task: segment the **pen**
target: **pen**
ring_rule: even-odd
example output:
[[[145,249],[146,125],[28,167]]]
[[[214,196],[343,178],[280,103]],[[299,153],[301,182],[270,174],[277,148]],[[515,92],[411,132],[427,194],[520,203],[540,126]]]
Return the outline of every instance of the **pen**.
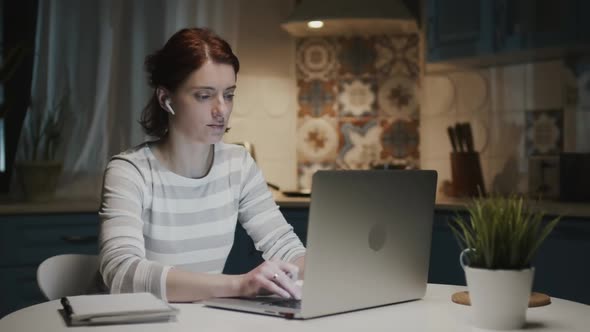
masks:
[[[68,317],[72,315],[73,314],[73,310],[68,299],[66,297],[62,297],[60,301]]]

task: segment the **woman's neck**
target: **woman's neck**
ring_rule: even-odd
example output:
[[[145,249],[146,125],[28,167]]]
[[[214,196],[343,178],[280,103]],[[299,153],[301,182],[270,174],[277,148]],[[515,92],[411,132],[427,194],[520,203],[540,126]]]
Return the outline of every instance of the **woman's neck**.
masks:
[[[202,178],[208,174],[213,162],[214,154],[214,144],[205,144],[190,142],[182,137],[172,135],[168,135],[156,143],[156,148],[155,155],[164,166],[173,172],[179,175],[190,178]]]

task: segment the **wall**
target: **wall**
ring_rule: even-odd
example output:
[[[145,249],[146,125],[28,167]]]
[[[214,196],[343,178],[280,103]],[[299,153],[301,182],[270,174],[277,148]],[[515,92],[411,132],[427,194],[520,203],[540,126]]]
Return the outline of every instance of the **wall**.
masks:
[[[542,158],[549,162],[555,162],[555,156],[561,152],[590,152],[590,105],[589,101],[590,83],[590,72],[584,72],[583,62],[566,63],[563,59],[505,66],[473,70],[456,69],[440,74],[427,74],[424,78],[421,121],[421,167],[435,169],[439,172],[439,190],[445,191],[445,182],[451,181],[451,170],[449,156],[452,148],[447,135],[446,127],[457,122],[470,122],[474,131],[476,149],[480,154],[485,184],[488,190],[505,193],[532,191],[538,180],[533,178],[530,184],[529,179],[538,163],[532,159]],[[546,180],[550,183],[557,174],[548,172]],[[550,189],[545,198],[556,194]]]
[[[319,168],[368,168],[373,156],[382,150],[381,132],[370,132],[383,110],[378,97],[381,81],[377,80],[376,68],[346,75],[341,68],[346,59],[341,52],[355,40],[343,38],[328,38],[314,44],[312,39],[294,39],[279,27],[294,5],[293,0],[253,0],[241,8],[239,33],[236,50],[242,65],[231,123],[232,130],[226,137],[227,142],[248,141],[254,143],[258,162],[267,180],[285,189],[309,186],[311,173]],[[529,155],[554,155],[562,151],[590,152],[590,98],[587,88],[590,75],[583,64],[568,65],[562,59],[472,70],[456,68],[443,74],[427,74],[418,80],[416,106],[419,111],[418,147],[414,155],[419,167],[439,170],[439,188],[444,190],[444,183],[451,180],[449,153],[452,149],[446,132],[446,127],[459,121],[468,121],[472,124],[476,149],[480,152],[486,188],[500,192],[527,191],[529,184]],[[310,45],[320,50],[323,44],[335,52],[332,77],[307,79],[305,57]],[[310,128],[330,128],[333,141],[329,151],[314,152],[309,146]],[[533,125],[535,119],[541,119],[539,129],[554,127],[544,139],[535,150]],[[368,109],[347,108],[347,90],[358,100],[372,100]],[[376,45],[364,36],[355,42],[366,43],[365,51]],[[384,52],[376,52],[373,61],[382,65]],[[353,62],[362,60],[359,54],[348,52]],[[393,161],[385,156],[380,161]]]
[[[227,142],[249,141],[254,145],[257,161],[267,180],[278,185],[283,189],[296,189],[295,132],[296,114],[295,41],[288,33],[281,29],[280,25],[290,13],[293,5],[292,0],[249,0],[247,5],[241,4],[240,22],[236,53],[240,60],[241,68],[238,77],[234,108],[230,122],[231,130],[224,139]]]

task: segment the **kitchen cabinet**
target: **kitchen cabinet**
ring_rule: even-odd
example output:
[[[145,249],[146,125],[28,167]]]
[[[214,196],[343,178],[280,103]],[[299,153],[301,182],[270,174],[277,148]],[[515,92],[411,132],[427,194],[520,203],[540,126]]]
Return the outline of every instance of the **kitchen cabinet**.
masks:
[[[428,0],[426,9],[428,26],[427,34],[428,56],[428,61],[436,61],[454,58],[472,57],[493,52],[491,15],[492,5],[492,0]]]
[[[484,56],[500,56],[515,53],[530,52],[530,58],[539,56],[534,52],[543,49],[570,49],[588,45],[590,33],[589,24],[585,18],[590,8],[587,0],[565,0],[561,1],[545,0],[428,0],[426,11],[428,19],[427,24],[427,62],[433,62],[466,59]]]
[[[54,255],[69,253],[98,254],[97,238],[99,226],[98,215],[94,212],[86,213],[67,213],[6,215],[0,216],[0,295],[0,318],[14,310],[45,301],[36,283],[36,271],[39,264],[45,259]],[[544,292],[553,296],[590,304],[590,288],[586,285],[590,277],[590,265],[586,264],[587,254],[590,250],[590,216],[584,217],[565,217],[558,225],[540,249],[535,261],[536,272],[533,290]],[[448,224],[459,213],[465,213],[460,208],[456,210],[437,207],[435,211],[428,282],[463,285],[465,281],[463,272],[458,264],[459,246]],[[235,234],[235,241],[225,266],[223,273],[234,274],[246,273],[263,262],[260,252],[255,249],[252,241],[238,223]],[[281,211],[298,236],[306,243],[308,218],[308,205],[302,205],[291,207],[282,207]]]
[[[565,0],[561,1],[545,0],[494,0],[494,26],[495,44],[494,51],[498,53],[518,50],[557,47],[565,47],[575,45],[580,39],[578,27],[581,23],[581,13],[578,12],[578,7],[582,4],[577,0]]]
[[[74,213],[76,214],[26,215],[10,215],[0,216],[0,317],[17,309],[45,301],[37,285],[36,278],[36,271],[39,264],[45,259],[55,255],[69,253],[97,254],[98,215],[89,213]]]

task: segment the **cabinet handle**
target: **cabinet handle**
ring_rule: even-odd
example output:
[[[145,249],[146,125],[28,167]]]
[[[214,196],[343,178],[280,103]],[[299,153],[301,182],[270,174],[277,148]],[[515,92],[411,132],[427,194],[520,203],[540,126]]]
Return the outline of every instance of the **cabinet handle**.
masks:
[[[73,244],[81,244],[96,243],[98,239],[98,237],[93,235],[89,236],[83,236],[74,235],[70,236],[62,236],[61,239],[65,242]]]

